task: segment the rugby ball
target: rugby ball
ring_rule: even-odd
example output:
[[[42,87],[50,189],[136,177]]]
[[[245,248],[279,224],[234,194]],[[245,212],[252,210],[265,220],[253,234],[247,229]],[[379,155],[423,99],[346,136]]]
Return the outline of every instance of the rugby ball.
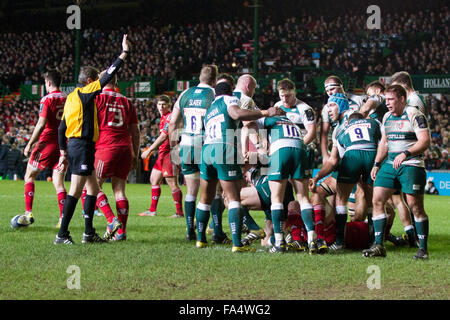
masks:
[[[26,218],[26,216],[22,214],[20,214],[13,217],[10,222],[10,225],[12,229],[18,229],[16,228],[26,227],[30,224]]]

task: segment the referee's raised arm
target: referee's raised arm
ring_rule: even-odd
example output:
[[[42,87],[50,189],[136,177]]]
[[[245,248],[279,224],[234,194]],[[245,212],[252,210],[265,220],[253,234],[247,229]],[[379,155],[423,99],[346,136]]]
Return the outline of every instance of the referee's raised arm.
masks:
[[[120,55],[113,64],[109,67],[107,71],[102,77],[100,80],[100,84],[102,89],[109,83],[117,71],[122,65],[129,52],[130,48],[131,47],[129,42],[127,39],[127,34],[124,34],[122,42],[122,52]]]

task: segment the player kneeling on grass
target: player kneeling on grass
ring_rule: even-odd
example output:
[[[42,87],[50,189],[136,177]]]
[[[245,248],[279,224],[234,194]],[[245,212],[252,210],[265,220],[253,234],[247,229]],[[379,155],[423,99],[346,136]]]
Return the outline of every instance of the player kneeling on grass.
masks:
[[[242,185],[242,175],[241,166],[238,162],[238,152],[236,131],[239,125],[239,121],[248,120],[254,120],[266,116],[272,116],[284,114],[280,108],[270,108],[269,110],[255,111],[244,110],[239,107],[240,103],[239,99],[232,96],[233,85],[225,80],[217,83],[215,88],[216,98],[205,114],[205,139],[202,151],[202,161],[200,166],[201,188],[200,200],[196,209],[197,231],[197,248],[207,247],[206,230],[210,214],[211,204],[216,194],[218,181],[228,199],[228,218],[230,226],[233,246],[231,252],[240,252],[253,251],[250,247],[242,245],[241,240],[242,218],[240,196],[240,189]]]
[[[368,221],[350,221],[345,224],[344,229],[345,236],[343,243],[346,249],[356,250],[360,250],[369,248],[373,242],[374,236],[373,227]],[[307,232],[301,216],[301,211],[299,203],[296,200],[289,203],[287,220],[286,221],[286,228],[290,230],[291,240],[289,248],[294,248],[299,251],[303,251],[306,250]],[[336,233],[336,224],[335,217],[331,210],[327,210],[324,220],[324,238],[328,244],[335,243],[337,234]]]

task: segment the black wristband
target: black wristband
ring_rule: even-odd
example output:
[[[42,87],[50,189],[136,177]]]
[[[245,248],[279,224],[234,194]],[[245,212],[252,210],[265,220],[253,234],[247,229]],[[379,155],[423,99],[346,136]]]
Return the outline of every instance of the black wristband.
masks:
[[[381,165],[381,163],[379,162],[374,162],[374,165],[372,166],[376,167],[380,167]]]
[[[410,152],[407,150],[403,151],[403,153],[407,156],[405,157],[410,157],[411,156],[411,152]]]
[[[127,54],[131,51],[127,50],[124,50],[121,52],[126,53],[127,53]]]

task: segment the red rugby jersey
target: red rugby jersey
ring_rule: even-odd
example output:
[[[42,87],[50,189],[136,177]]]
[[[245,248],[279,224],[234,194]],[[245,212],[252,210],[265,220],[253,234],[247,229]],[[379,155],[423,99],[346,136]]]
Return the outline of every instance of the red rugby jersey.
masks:
[[[39,116],[47,119],[46,124],[40,136],[39,137],[39,141],[45,141],[58,142],[58,128],[63,114],[65,101],[66,101],[66,96],[62,91],[56,90],[43,97],[40,101],[40,107]]]
[[[125,96],[106,87],[95,99],[95,103],[97,106],[97,111],[99,126],[99,138],[96,143],[96,147],[99,148],[122,146],[127,146],[131,145],[131,139],[129,131],[130,125],[139,123],[138,122],[135,108]]]
[[[170,120],[171,112],[169,112],[167,113],[161,117],[159,127],[160,131],[160,135],[162,131],[163,132],[168,136],[168,132]],[[159,152],[160,154],[165,153],[169,153],[170,151],[170,143],[168,137],[159,147]]]

